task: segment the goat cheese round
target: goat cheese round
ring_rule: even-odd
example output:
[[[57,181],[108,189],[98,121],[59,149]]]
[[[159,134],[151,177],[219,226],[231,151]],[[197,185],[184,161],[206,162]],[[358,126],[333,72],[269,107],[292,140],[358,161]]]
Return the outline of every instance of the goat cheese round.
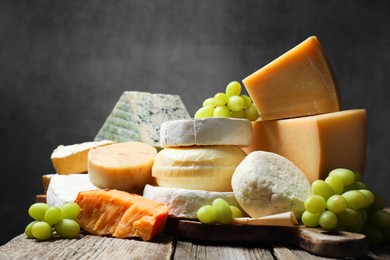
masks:
[[[199,118],[197,119],[187,119],[168,121],[161,124],[160,131],[160,146],[163,147],[198,146],[223,145],[234,145],[243,147],[251,145],[252,139],[252,126],[250,121],[246,119],[230,118]]]
[[[160,151],[155,158],[152,170],[152,175],[155,179],[158,186],[174,188],[180,188],[213,191],[232,191],[231,184],[231,178],[234,171],[237,166],[244,158],[246,154],[242,149],[237,146],[196,146],[192,147],[166,148]]]
[[[289,211],[293,211],[298,218],[301,216],[304,210],[304,201],[311,193],[311,186],[306,176],[289,160],[277,154],[263,151],[256,151],[247,155],[245,159],[238,165],[232,177],[232,187],[235,197],[240,205],[247,213],[250,217],[258,217],[280,213]]]
[[[233,192],[215,192],[200,190],[194,190],[179,188],[171,188],[148,185],[146,185],[143,192],[143,197],[156,201],[164,203],[168,206],[169,210],[169,216],[172,217],[178,218],[197,219],[197,212],[199,208],[203,206],[212,204],[213,200],[217,198],[222,198],[229,203],[229,205],[235,206],[241,209],[237,201],[234,196]]]

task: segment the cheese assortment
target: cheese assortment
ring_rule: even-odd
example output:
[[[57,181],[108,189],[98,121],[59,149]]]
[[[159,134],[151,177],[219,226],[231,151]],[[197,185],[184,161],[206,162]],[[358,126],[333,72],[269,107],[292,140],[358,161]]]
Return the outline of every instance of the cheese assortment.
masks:
[[[108,145],[113,143],[113,141],[107,140],[100,140],[102,141],[90,142],[85,142],[80,144],[66,145],[67,146],[62,145],[58,146],[53,152],[51,156],[51,160],[55,169],[58,174],[62,174],[83,173],[87,172],[88,166],[88,153],[90,149],[101,146]]]
[[[316,36],[312,36],[303,42],[244,79],[243,82],[258,111],[261,120],[272,120],[295,117],[327,113],[339,111],[341,107],[340,103],[338,86],[322,47]]]
[[[310,182],[319,179],[324,179],[331,170],[340,167],[351,169],[361,173],[363,172],[366,152],[367,140],[367,115],[365,109],[353,109],[343,111],[319,115],[295,118],[281,120],[259,121],[252,122],[253,132],[254,137],[252,144],[248,147],[242,148],[248,153],[258,150],[266,151],[276,153],[287,158],[305,173]]]
[[[142,142],[157,147],[159,146],[159,133],[160,125],[166,121],[180,119],[188,119],[190,116],[180,97],[176,95],[158,94],[154,94],[145,92],[129,91],[125,91],[122,95],[96,136],[95,141],[106,139],[118,142],[137,141]]]

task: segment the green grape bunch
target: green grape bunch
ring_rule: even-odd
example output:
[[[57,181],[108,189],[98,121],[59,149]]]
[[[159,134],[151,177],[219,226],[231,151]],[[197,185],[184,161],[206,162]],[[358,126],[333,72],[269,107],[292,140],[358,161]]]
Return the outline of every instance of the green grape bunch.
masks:
[[[35,238],[39,240],[47,240],[51,238],[54,230],[61,238],[77,238],[80,232],[80,227],[76,219],[80,211],[80,207],[75,203],[67,203],[61,207],[55,206],[50,206],[45,203],[34,203],[29,207],[28,214],[35,220],[29,223],[25,229],[25,235],[29,238]]]
[[[229,118],[245,118],[251,121],[257,120],[259,116],[256,108],[252,102],[251,98],[245,94],[241,94],[241,85],[238,81],[233,81],[228,84],[226,88],[225,93],[221,92],[217,93],[214,97],[207,98],[203,103],[201,108],[195,113],[194,118],[226,117]]]
[[[390,213],[384,209],[387,203],[383,197],[370,191],[359,174],[348,169],[339,168],[331,171],[325,180],[316,180],[311,184],[312,193],[304,202],[305,211],[302,215],[301,220],[304,225],[308,227],[320,227],[327,230],[342,231],[346,231],[365,234],[371,244],[379,244],[385,242],[390,243]]]

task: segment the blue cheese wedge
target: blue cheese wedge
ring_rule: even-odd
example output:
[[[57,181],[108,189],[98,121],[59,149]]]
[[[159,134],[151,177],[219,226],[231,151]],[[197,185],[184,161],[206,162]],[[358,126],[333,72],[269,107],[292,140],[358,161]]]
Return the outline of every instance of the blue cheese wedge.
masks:
[[[145,92],[129,91],[125,91],[122,95],[103,125],[96,136],[94,141],[105,140],[110,140],[118,142],[137,141],[145,143],[156,147],[160,147],[160,127],[163,122],[178,119],[188,119],[190,116],[181,99],[178,95],[158,94],[154,94]]]

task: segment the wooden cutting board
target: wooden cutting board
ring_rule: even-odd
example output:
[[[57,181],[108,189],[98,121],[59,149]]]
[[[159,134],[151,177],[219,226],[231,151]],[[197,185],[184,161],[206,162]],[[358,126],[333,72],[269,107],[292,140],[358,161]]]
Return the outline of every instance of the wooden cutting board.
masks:
[[[260,243],[265,244],[281,244],[297,246],[313,254],[328,257],[359,257],[367,255],[369,251],[369,243],[367,238],[362,234],[346,232],[331,232],[316,228],[309,228],[302,226],[287,227],[279,226],[260,226],[238,225],[204,224],[196,221],[168,218],[164,233],[188,240],[200,243],[219,243],[237,245],[250,245],[254,246]]]

